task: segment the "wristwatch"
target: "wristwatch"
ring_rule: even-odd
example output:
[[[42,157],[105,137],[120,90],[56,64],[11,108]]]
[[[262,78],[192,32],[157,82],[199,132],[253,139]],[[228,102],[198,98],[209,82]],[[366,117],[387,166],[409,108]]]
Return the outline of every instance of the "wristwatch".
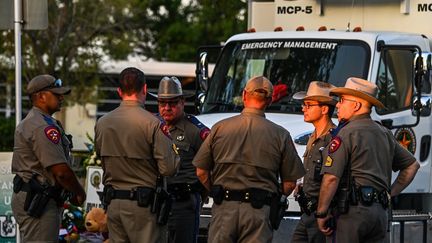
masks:
[[[315,212],[314,216],[316,217],[314,218],[324,218],[328,215],[328,211],[320,212],[316,211],[318,212]]]

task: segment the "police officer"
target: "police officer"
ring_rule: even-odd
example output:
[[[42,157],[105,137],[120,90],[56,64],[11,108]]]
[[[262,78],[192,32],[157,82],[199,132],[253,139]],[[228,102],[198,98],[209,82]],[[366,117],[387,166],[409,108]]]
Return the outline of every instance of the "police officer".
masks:
[[[323,149],[327,146],[331,139],[330,130],[335,127],[331,119],[336,104],[336,100],[329,95],[330,89],[335,87],[328,83],[317,81],[310,82],[307,92],[302,91],[294,94],[293,99],[303,100],[302,108],[304,115],[304,121],[313,124],[315,128],[308,141],[305,152],[303,156],[303,162],[306,169],[306,174],[303,180],[303,184],[299,184],[296,189],[296,196],[303,213],[299,222],[294,232],[293,237],[291,242],[325,242],[325,235],[318,229],[317,222],[314,216],[318,202],[319,193],[321,181],[321,171],[323,160]]]
[[[14,192],[12,196],[12,210],[15,218],[20,227],[20,236],[23,242],[58,242],[63,203],[62,190],[66,190],[74,194],[70,201],[80,206],[86,198],[85,192],[70,167],[71,158],[70,149],[71,142],[59,122],[51,116],[60,109],[65,95],[70,93],[70,88],[62,87],[62,81],[50,75],[40,75],[33,78],[26,88],[33,106],[25,118],[18,125],[15,132],[14,148],[12,162],[12,173],[16,174],[14,181]]]
[[[375,98],[377,91],[377,86],[366,80],[358,78],[348,78],[344,87],[331,89],[331,94],[339,95],[340,99],[336,106],[338,110],[339,125],[332,133],[333,137],[328,147],[328,155],[322,168],[323,178],[320,192],[318,208],[316,214],[319,228],[325,235],[330,235],[334,229],[328,222],[332,216],[329,212],[331,201],[334,197],[335,208],[333,213],[336,220],[336,242],[383,242],[386,234],[388,200],[390,191],[392,196],[399,194],[413,179],[420,165],[411,153],[401,146],[395,139],[391,131],[372,120],[370,116],[372,106],[383,108],[383,104]],[[390,187],[391,171],[399,171],[397,178]]]
[[[95,131],[95,144],[97,154],[101,157],[104,174],[103,180],[104,188],[104,203],[107,204],[108,228],[110,235],[110,241],[117,242],[158,242],[161,236],[161,228],[157,223],[157,214],[153,214],[151,205],[155,194],[156,179],[159,174],[166,176],[175,174],[179,163],[179,159],[168,131],[164,129],[164,125],[154,116],[144,109],[147,89],[144,73],[136,68],[130,67],[123,70],[120,74],[118,93],[122,100],[119,107],[100,118],[96,124]]]
[[[214,201],[208,238],[208,242],[271,242],[273,234],[273,221],[269,220],[272,210],[276,208],[270,206],[273,199],[279,200],[278,192],[289,195],[295,187],[296,180],[304,175],[304,168],[294,146],[290,135],[288,131],[265,118],[264,110],[271,103],[273,87],[270,81],[262,76],[252,78],[248,81],[242,94],[242,99],[245,107],[240,115],[220,121],[213,126],[212,130],[195,157],[193,163],[197,168],[197,175],[205,187],[210,190]]]
[[[185,96],[182,90],[180,81],[175,77],[163,77],[159,84],[158,95],[150,94],[158,99],[158,116],[162,118],[168,127],[174,142],[179,150],[181,160],[178,173],[173,177],[168,177],[168,191],[173,197],[174,201],[168,223],[168,241],[180,243],[196,242],[199,228],[200,207],[202,202],[201,193],[205,190],[199,181],[196,175],[196,168],[191,164],[194,157],[210,130],[195,117],[184,112]]]

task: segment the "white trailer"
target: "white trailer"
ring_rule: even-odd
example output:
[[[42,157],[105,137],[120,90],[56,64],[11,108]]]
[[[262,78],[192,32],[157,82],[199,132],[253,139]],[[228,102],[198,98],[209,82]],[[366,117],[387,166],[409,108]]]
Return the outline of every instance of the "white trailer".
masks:
[[[308,136],[313,130],[313,125],[304,122],[300,104],[291,98],[295,92],[307,89],[309,83],[314,80],[325,81],[337,86],[344,86],[346,79],[352,76],[364,78],[376,84],[379,88],[378,97],[388,109],[373,109],[372,117],[392,129],[399,142],[415,155],[422,166],[414,180],[400,197],[400,207],[411,211],[403,211],[407,215],[395,216],[395,220],[419,220],[426,223],[432,210],[431,143],[432,126],[431,109],[431,50],[432,24],[432,0],[370,0],[356,1],[328,0],[324,1],[316,0],[249,0],[249,28],[256,32],[244,33],[231,37],[223,47],[211,77],[206,76],[206,52],[201,53],[198,72],[198,78],[206,98],[201,105],[200,120],[210,127],[219,120],[238,114],[242,110],[241,93],[246,81],[254,75],[266,75],[274,84],[276,96],[275,101],[267,110],[266,117],[289,130],[295,141],[296,147],[300,156],[304,153]],[[298,204],[290,197],[289,213],[295,214],[299,212]]]

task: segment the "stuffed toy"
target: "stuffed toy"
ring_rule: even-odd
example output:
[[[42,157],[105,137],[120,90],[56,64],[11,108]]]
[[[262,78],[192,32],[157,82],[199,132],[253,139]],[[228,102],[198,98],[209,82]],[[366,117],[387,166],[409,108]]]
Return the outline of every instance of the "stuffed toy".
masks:
[[[81,235],[81,238],[87,240],[87,242],[102,242],[107,243],[109,242],[108,238],[107,217],[104,210],[100,208],[93,207],[86,215],[85,220],[85,227],[87,231]]]

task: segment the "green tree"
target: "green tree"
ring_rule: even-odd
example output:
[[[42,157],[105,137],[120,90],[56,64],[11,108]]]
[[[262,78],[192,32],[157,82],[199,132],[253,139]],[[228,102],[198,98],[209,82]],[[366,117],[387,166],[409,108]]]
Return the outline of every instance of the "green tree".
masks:
[[[100,78],[97,74],[101,72],[100,65],[108,59],[115,60],[126,59],[128,55],[133,54],[164,61],[195,61],[196,50],[199,45],[219,44],[233,34],[246,30],[245,12],[247,4],[245,0],[193,0],[189,1],[175,0],[107,0],[91,1],[77,0],[73,1],[65,0],[48,0],[49,25],[47,30],[24,30],[22,36],[23,87],[34,76],[43,73],[54,74],[62,79],[66,84],[74,87],[72,95],[68,97],[69,101],[81,103],[96,102],[97,98],[94,94],[95,87],[100,84]],[[0,31],[0,78],[13,84],[14,76],[14,30]]]

